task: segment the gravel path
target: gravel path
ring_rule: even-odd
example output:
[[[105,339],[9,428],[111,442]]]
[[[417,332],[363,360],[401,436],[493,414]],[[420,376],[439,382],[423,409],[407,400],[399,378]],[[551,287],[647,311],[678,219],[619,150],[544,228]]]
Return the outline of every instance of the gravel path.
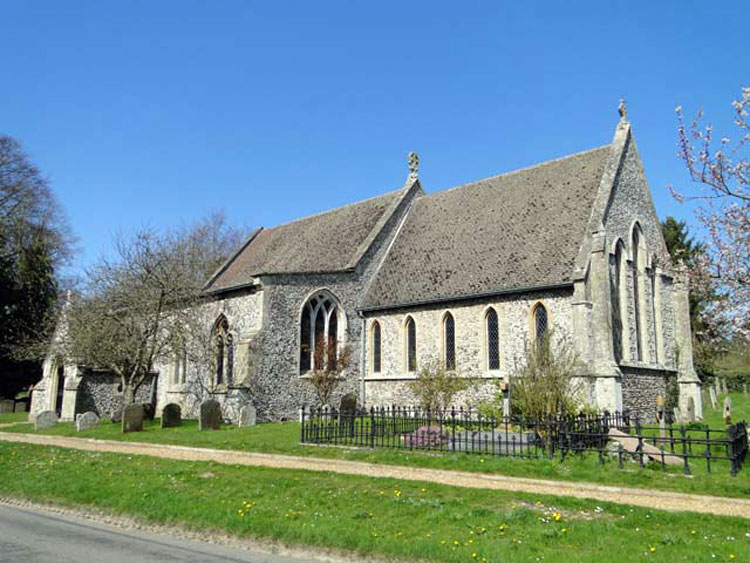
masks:
[[[34,434],[0,433],[0,440],[77,449],[80,450],[142,455],[178,460],[213,461],[218,463],[331,472],[372,477],[383,477],[406,480],[424,481],[460,487],[489,489],[590,499],[671,511],[683,511],[750,518],[750,500],[611,486],[588,483],[544,480],[497,475],[377,464],[353,461],[199,448],[172,445],[90,439]]]

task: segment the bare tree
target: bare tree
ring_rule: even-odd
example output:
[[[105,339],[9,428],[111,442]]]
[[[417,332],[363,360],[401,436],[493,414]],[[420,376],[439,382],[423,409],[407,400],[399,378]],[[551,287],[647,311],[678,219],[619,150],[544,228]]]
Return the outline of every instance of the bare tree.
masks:
[[[150,378],[158,359],[172,357],[178,342],[187,342],[203,302],[202,286],[209,274],[227,255],[238,239],[235,230],[228,228],[222,215],[213,215],[203,222],[179,230],[160,233],[152,229],[141,230],[131,237],[117,237],[114,258],[103,258],[88,272],[85,291],[74,300],[68,312],[68,342],[70,353],[80,364],[107,369],[120,376],[126,405],[132,403],[139,387]]]

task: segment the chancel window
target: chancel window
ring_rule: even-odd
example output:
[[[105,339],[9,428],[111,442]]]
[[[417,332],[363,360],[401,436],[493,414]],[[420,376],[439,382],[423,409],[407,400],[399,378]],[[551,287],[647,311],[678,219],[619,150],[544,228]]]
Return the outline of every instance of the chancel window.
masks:
[[[337,360],[339,329],[339,307],[332,297],[326,293],[319,293],[310,298],[303,308],[300,321],[300,373],[305,373],[313,369],[334,369]]]
[[[499,341],[499,332],[498,315],[494,308],[489,308],[485,316],[486,334],[487,360],[487,366],[489,370],[499,370],[500,366]]]

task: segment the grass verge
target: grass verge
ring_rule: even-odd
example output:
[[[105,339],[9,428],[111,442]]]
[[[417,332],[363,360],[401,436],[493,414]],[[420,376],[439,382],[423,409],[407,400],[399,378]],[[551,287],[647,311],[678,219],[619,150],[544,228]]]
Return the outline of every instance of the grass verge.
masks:
[[[0,494],[29,500],[87,507],[135,517],[146,522],[182,526],[193,529],[225,531],[237,536],[280,541],[289,544],[341,549],[357,553],[431,561],[495,561],[508,560],[631,561],[635,559],[666,561],[746,560],[750,555],[750,520],[666,512],[567,498],[556,498],[499,491],[471,490],[439,485],[313,472],[219,465],[208,462],[185,462],[0,442]]]
[[[225,426],[219,431],[198,432],[196,421],[185,421],[181,427],[160,429],[158,421],[146,423],[144,432],[122,434],[120,425],[104,421],[98,428],[78,433],[72,423],[63,423],[41,432],[46,434],[125,441],[136,441],[189,446],[342,459],[375,463],[501,474],[520,477],[589,482],[619,486],[640,487],[689,493],[745,498],[750,497],[750,460],[737,477],[729,476],[729,462],[713,462],[711,475],[707,473],[705,464],[699,460],[691,462],[692,477],[684,477],[679,466],[664,471],[657,463],[642,469],[633,461],[620,470],[615,458],[606,458],[605,465],[600,465],[598,455],[572,456],[564,460],[504,458],[471,454],[431,453],[414,450],[358,450],[329,447],[303,446],[299,444],[299,423],[268,423],[249,428]],[[732,394],[734,420],[750,419],[750,395]],[[712,411],[709,405],[704,405],[706,420],[713,428],[724,428],[720,410]],[[33,432],[33,425],[19,424],[1,431]]]

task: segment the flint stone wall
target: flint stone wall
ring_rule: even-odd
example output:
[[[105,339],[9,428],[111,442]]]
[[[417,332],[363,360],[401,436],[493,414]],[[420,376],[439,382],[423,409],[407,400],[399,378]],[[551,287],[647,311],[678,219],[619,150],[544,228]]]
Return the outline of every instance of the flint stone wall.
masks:
[[[455,322],[456,366],[460,375],[471,378],[476,385],[456,398],[456,405],[476,405],[478,401],[491,399],[496,391],[493,381],[506,380],[524,361],[526,348],[532,341],[533,320],[530,313],[537,302],[546,306],[555,344],[567,339],[572,344],[572,304],[573,288],[566,290],[527,293],[466,302],[400,310],[395,312],[373,313],[367,315],[367,365],[365,406],[381,406],[414,404],[416,400],[406,384],[417,375],[406,371],[405,344],[405,323],[408,315],[415,320],[417,340],[417,370],[431,359],[442,361],[443,331],[443,318],[448,311],[452,314]],[[490,306],[498,313],[500,369],[489,371],[486,358],[485,315]],[[377,320],[381,328],[381,374],[372,373],[372,325]]]
[[[623,405],[644,422],[656,422],[656,402],[657,396],[667,397],[667,373],[663,371],[621,367],[622,374],[622,383]]]
[[[110,373],[98,372],[87,372],[83,377],[78,389],[75,413],[81,413],[91,411],[101,418],[111,418],[117,412],[121,412],[123,408],[123,394],[118,389],[121,383],[120,377]],[[135,397],[135,403],[149,402],[150,398],[151,381],[147,380],[137,391]]]

